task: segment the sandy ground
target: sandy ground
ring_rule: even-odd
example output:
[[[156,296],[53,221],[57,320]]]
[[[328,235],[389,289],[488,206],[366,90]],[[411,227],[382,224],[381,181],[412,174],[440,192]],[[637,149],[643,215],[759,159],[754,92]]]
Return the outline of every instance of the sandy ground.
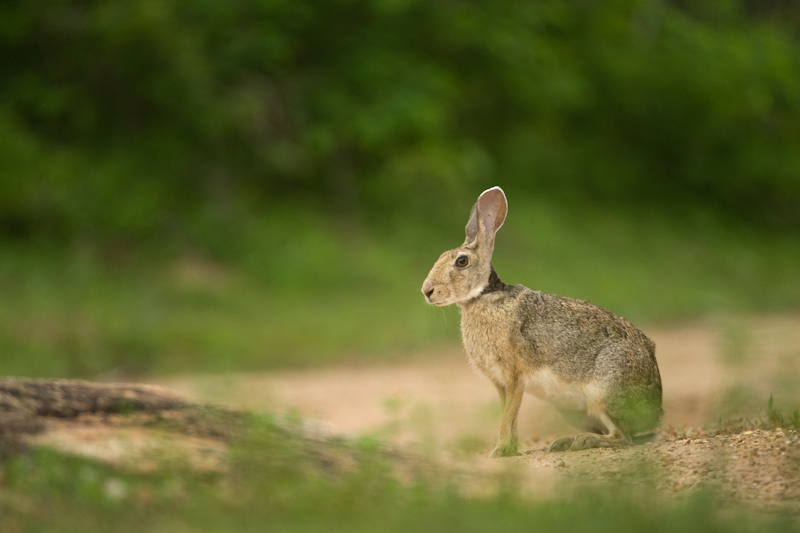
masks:
[[[665,415],[660,442],[622,449],[556,453],[546,453],[546,445],[556,437],[575,433],[548,404],[527,395],[520,414],[521,456],[502,460],[484,459],[492,448],[498,426],[499,406],[493,386],[468,368],[460,346],[409,355],[407,362],[222,376],[188,376],[155,381],[195,399],[257,410],[292,413],[324,422],[337,431],[378,436],[402,446],[412,446],[469,462],[478,470],[510,469],[522,474],[540,492],[556,481],[578,477],[600,480],[626,479],[644,468],[655,489],[676,493],[713,487],[719,494],[759,505],[800,505],[800,433],[789,428],[756,429],[749,422],[766,414],[767,399],[774,394],[775,406],[788,415],[800,405],[800,316],[773,317],[727,317],[674,328],[644,330],[657,343],[657,357],[663,380]]]
[[[427,353],[409,355],[408,362],[217,376],[188,376],[155,381],[195,399],[272,412],[290,412],[326,422],[345,432],[374,434],[399,442],[416,441],[446,447],[456,446],[491,449],[499,416],[499,405],[494,387],[467,366],[461,346],[455,346]],[[657,343],[657,357],[664,387],[664,429],[699,428],[738,416],[756,416],[773,393],[777,407],[799,407],[800,401],[800,316],[752,319],[743,318],[719,320],[691,326],[645,331]],[[520,438],[534,448],[538,443],[573,431],[547,403],[527,394],[520,415]]]
[[[519,422],[521,455],[507,459],[488,459],[499,424],[499,403],[493,386],[469,369],[460,346],[408,355],[397,362],[251,374],[183,376],[149,381],[172,390],[159,389],[167,399],[176,392],[196,401],[301,417],[307,427],[320,434],[372,435],[389,442],[391,449],[410,457],[431,456],[459,477],[465,492],[480,494],[512,479],[533,496],[542,497],[564,494],[565,490],[589,483],[613,482],[612,489],[677,496],[709,488],[726,501],[762,509],[788,509],[800,514],[800,430],[797,423],[756,423],[767,419],[767,399],[773,394],[776,407],[788,418],[800,405],[800,315],[772,317],[725,317],[674,328],[643,329],[656,343],[663,384],[665,417],[659,441],[625,448],[553,453],[545,451],[552,439],[575,433],[549,405],[529,395],[524,401]],[[44,430],[28,436],[29,443],[140,470],[157,469],[164,459],[185,461],[198,470],[224,470],[227,450],[226,440],[199,427],[177,434],[157,425],[136,422],[136,416],[108,414],[44,418]]]

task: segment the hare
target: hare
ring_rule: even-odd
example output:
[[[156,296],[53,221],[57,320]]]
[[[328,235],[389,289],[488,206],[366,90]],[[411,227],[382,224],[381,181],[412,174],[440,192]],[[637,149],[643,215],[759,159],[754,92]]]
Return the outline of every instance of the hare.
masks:
[[[462,340],[470,365],[494,384],[500,396],[502,416],[498,439],[491,457],[517,455],[517,419],[524,391],[550,402],[570,423],[587,432],[574,437],[558,438],[549,447],[550,451],[580,450],[590,448],[632,445],[634,436],[651,433],[658,427],[662,414],[662,386],[655,355],[655,344],[628,321],[588,302],[534,291],[522,285],[506,285],[500,280],[491,263],[496,233],[503,224],[507,213],[507,199],[501,188],[493,187],[483,192],[473,207],[466,228],[466,239],[460,247],[444,252],[433,266],[421,289],[428,303],[438,306],[456,304],[460,307]]]

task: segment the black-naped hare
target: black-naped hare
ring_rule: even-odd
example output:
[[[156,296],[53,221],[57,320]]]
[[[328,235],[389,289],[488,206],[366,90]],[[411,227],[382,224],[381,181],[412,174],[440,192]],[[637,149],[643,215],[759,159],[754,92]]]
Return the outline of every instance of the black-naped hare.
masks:
[[[466,239],[462,245],[442,254],[431,270],[422,287],[423,294],[430,304],[445,306],[455,303],[460,307],[462,340],[470,365],[493,383],[498,390],[503,410],[498,440],[492,456],[515,455],[518,447],[517,419],[524,392],[528,392],[551,403],[575,426],[586,432],[574,437],[559,438],[550,445],[550,451],[577,450],[599,447],[623,446],[632,443],[634,436],[651,433],[658,427],[662,414],[662,388],[653,342],[627,320],[588,302],[534,291],[520,285],[506,285],[500,280],[491,263],[496,233],[504,223],[508,207],[504,192],[497,186],[483,192],[473,207],[466,228]]]

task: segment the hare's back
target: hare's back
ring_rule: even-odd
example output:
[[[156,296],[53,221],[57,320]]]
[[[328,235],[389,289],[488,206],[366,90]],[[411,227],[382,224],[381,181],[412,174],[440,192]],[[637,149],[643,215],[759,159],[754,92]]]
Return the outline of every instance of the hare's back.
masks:
[[[597,378],[601,375],[618,374],[632,367],[648,367],[645,373],[650,374],[649,367],[655,367],[655,344],[627,320],[589,302],[525,289],[519,293],[518,315],[523,348],[532,363],[548,367],[558,375],[571,381],[585,381]]]

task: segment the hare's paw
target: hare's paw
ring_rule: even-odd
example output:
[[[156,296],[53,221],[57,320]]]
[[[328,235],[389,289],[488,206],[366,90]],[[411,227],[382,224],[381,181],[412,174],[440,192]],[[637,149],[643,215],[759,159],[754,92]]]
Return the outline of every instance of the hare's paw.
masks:
[[[624,436],[610,436],[591,433],[587,433],[572,437],[564,437],[556,440],[549,446],[549,451],[576,451],[597,448],[615,447],[624,446],[630,444],[630,440]]]
[[[490,457],[493,458],[506,457],[519,455],[518,454],[516,446],[510,446],[504,447],[498,446],[491,452]]]
[[[582,434],[575,437],[570,449],[573,451],[583,450],[602,447],[605,443],[605,439],[601,436],[596,434]]]
[[[553,452],[565,451],[570,450],[572,446],[575,439],[574,437],[563,437],[556,440],[549,446],[548,451]]]

